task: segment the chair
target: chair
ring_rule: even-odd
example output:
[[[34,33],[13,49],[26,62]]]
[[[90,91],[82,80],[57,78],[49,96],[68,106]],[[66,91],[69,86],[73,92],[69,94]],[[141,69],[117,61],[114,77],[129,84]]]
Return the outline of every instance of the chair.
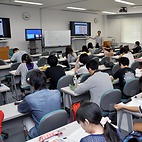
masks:
[[[136,70],[137,67],[138,69],[140,65],[138,61],[134,61],[131,66],[131,69]]]
[[[73,84],[73,76],[71,75],[65,75],[67,76],[62,76],[58,81],[57,85],[57,89],[61,92],[61,88],[69,86],[69,84]]]
[[[10,68],[10,71],[15,70],[16,70],[21,63],[13,63]]]
[[[125,86],[124,84],[123,92],[126,96],[131,97],[139,93],[140,89],[139,83],[139,79],[137,78],[133,78],[135,79],[132,79],[126,82]]]
[[[108,112],[110,109],[111,105],[113,105],[121,102],[121,91],[118,89],[112,89],[108,91],[103,94],[100,101],[100,107],[103,111],[104,112]]]
[[[83,74],[81,77],[80,82],[81,83],[87,80],[90,76],[90,74],[89,73],[85,73],[87,74]]]
[[[4,60],[0,59],[0,67],[2,65],[6,65],[7,64]]]
[[[120,68],[119,64],[115,64],[112,69],[112,75],[114,75]]]
[[[10,59],[13,55],[13,48],[9,49],[9,57]]]
[[[44,51],[44,53],[43,51],[41,56],[48,56],[49,54],[49,52],[48,51]]]
[[[43,66],[47,64],[47,58],[43,57],[42,57],[38,60],[37,65],[39,67]]]
[[[91,60],[95,57],[92,53],[90,56],[89,54],[89,59]]]
[[[101,98],[100,103],[100,108],[101,108],[103,112],[103,116],[110,116],[110,118],[113,122],[113,124],[116,124],[117,123],[116,118],[117,120],[116,115],[116,113],[114,108],[114,104],[120,103],[121,101],[121,91],[118,89],[113,89],[111,90],[110,90],[104,93]]]
[[[101,66],[102,65],[107,61],[109,61],[109,57],[103,57],[100,62]]]
[[[51,50],[50,55],[56,55],[57,53],[57,51],[52,51]]]
[[[45,115],[45,117],[44,115],[40,121],[39,125],[38,134],[41,135],[48,132],[58,128],[67,124],[68,122],[68,115],[66,111],[64,110],[58,110],[54,111]]]

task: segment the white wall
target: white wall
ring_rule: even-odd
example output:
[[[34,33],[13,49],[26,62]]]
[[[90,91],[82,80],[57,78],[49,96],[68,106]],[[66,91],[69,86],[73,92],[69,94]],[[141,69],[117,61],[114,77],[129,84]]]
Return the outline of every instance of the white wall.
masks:
[[[121,34],[121,21],[122,19],[131,18],[136,17],[134,18],[138,17],[136,18],[141,18],[142,16],[142,14],[131,14],[127,15],[117,15],[107,16],[107,20],[106,22],[107,26],[105,27],[107,27],[107,31],[105,32],[107,32],[107,36],[110,36],[115,37],[115,41],[120,44],[124,44],[126,43],[121,43],[121,36],[120,38]],[[130,48],[134,46],[134,44],[129,44],[130,46]]]
[[[92,29],[92,33],[91,34],[93,38],[96,34],[98,30],[101,30],[102,31],[102,35],[104,35],[104,26],[103,28],[104,21],[104,17],[101,15],[80,13],[54,10],[42,9],[41,11],[39,8],[35,8],[18,6],[11,6],[1,5],[0,3],[0,17],[10,18],[11,26],[11,37],[8,41],[7,45],[11,47],[9,48],[17,47],[21,50],[29,51],[29,49],[27,49],[28,42],[26,41],[25,40],[25,29],[28,28],[41,28],[44,30],[69,30],[69,21],[86,21],[91,22]],[[73,43],[77,48],[81,48],[82,44],[85,44],[86,42],[85,40],[78,41],[74,40]],[[31,18],[27,21],[23,20],[22,15],[25,12],[29,12]],[[94,18],[98,18],[100,20],[99,21],[96,25],[94,22]],[[41,47],[37,50],[40,52],[41,52]],[[90,39],[91,40],[87,40],[88,43],[89,41],[93,42],[94,41]],[[40,46],[40,42],[38,42],[38,46]],[[1,47],[1,43],[0,45]]]
[[[62,11],[54,10],[42,9],[42,29],[45,30],[69,30],[69,21],[82,21],[91,22],[91,28],[92,26],[91,32],[91,36],[94,37],[97,33],[98,30],[101,30],[102,32],[102,36],[104,33],[103,34],[104,29],[103,24],[104,19],[102,15],[90,14],[75,12]],[[84,40],[73,40],[72,43],[75,49],[81,49],[81,46],[87,42]],[[99,20],[99,21],[96,25],[94,22],[94,18],[98,18]],[[89,42],[89,41],[93,42],[95,42],[94,41],[90,39],[86,41]]]
[[[21,50],[29,51],[27,47],[28,42],[26,41],[25,40],[25,29],[28,28],[40,28],[40,9],[36,8],[32,8],[16,6],[8,6],[0,5],[0,17],[9,18],[10,18],[11,30],[11,37],[8,41],[7,45],[11,48],[13,47],[17,47]],[[27,21],[23,20],[22,15],[25,12],[29,12],[31,19]]]

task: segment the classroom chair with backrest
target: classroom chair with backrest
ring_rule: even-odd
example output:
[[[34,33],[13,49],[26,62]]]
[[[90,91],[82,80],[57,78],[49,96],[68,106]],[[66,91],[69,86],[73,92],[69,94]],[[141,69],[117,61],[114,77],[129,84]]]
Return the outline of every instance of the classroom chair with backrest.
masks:
[[[50,55],[57,55],[57,51],[52,51],[51,50]]]
[[[137,67],[138,69],[140,65],[138,61],[134,61],[131,65],[131,67],[130,68],[134,70],[136,70]]]
[[[0,59],[0,67],[2,65],[6,65],[7,64],[4,60]]]
[[[102,65],[107,61],[109,62],[109,57],[103,57],[100,62],[101,66]]]
[[[85,81],[91,76],[89,73],[87,73],[82,75],[81,76],[80,83],[84,82]]]
[[[138,94],[140,91],[139,79],[138,78],[134,78],[126,82],[125,86],[124,84],[123,92],[126,96],[131,97]]]
[[[101,108],[103,112],[103,116],[108,116],[110,112],[116,110],[114,108],[114,104],[120,103],[121,101],[121,91],[118,89],[112,89],[104,93],[103,94],[100,101],[100,108]]]
[[[38,134],[41,135],[48,132],[58,128],[67,124],[68,122],[68,115],[66,111],[61,109],[62,110],[57,110],[47,114],[43,116],[41,120],[40,121],[38,130]]]
[[[114,75],[120,68],[119,64],[115,64],[112,69],[112,75]]]
[[[92,53],[90,56],[89,54],[89,59],[91,60],[95,57]]]
[[[9,49],[9,57],[10,59],[13,55],[13,48]]]
[[[37,66],[40,67],[41,67],[45,65],[47,65],[47,58],[43,57],[41,57],[37,62]]]
[[[62,76],[58,81],[57,85],[57,89],[61,92],[61,88],[69,86],[69,84],[73,84],[73,76],[71,75],[65,75],[67,76]]]
[[[49,52],[47,51],[43,51],[45,52],[42,52],[41,56],[48,56],[49,54]]]

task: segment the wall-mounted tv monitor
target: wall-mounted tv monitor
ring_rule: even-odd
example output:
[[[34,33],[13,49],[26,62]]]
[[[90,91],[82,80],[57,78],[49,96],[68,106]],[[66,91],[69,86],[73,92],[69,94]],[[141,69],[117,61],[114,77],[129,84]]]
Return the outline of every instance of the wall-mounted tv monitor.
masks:
[[[71,36],[91,36],[91,22],[84,22],[74,21],[70,21],[70,24]]]
[[[42,29],[25,29],[25,37],[26,41],[37,40],[41,40],[42,38]]]
[[[11,38],[11,34],[10,23],[10,19],[8,18],[1,18],[0,16],[0,38]]]

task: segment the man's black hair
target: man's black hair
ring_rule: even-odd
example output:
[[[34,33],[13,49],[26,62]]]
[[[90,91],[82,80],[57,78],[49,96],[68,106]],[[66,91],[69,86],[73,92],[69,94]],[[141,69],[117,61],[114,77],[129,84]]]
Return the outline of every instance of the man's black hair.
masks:
[[[119,60],[119,65],[123,64],[121,65],[125,66],[127,66],[125,65],[129,66],[129,59],[126,57],[121,57]]]
[[[86,64],[86,67],[89,71],[89,68],[93,70],[98,70],[98,62],[96,60],[92,60]]]

